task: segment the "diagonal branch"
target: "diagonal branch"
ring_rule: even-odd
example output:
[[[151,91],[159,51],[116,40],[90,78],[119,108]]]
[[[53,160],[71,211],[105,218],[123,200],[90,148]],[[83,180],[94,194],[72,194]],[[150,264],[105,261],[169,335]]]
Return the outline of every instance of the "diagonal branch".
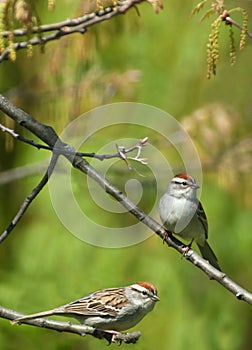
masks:
[[[0,236],[0,244],[5,240],[15,227],[22,217],[32,202],[37,196],[41,191],[47,183],[52,173],[57,161],[59,155],[53,154],[47,170],[46,171],[46,172],[39,183],[26,198],[14,218],[9,225],[5,230]]]
[[[191,249],[185,254],[185,245],[171,235],[167,235],[167,231],[157,222],[145,213],[142,209],[138,207],[125,195],[107,179],[87,162],[87,161],[79,156],[65,155],[66,158],[71,162],[73,166],[92,178],[109,194],[122,204],[126,209],[140,221],[150,228],[154,232],[169,246],[175,249],[186,257],[185,258],[196,266],[209,276],[210,279],[215,280],[225,288],[235,295],[238,300],[242,300],[252,305],[252,294],[237,284],[224,273],[214,268],[210,264]],[[56,133],[51,127],[41,124],[25,112],[13,105],[10,101],[0,94],[0,109],[11,118],[33,133],[52,148],[58,139],[57,145],[62,151],[71,149],[71,146],[65,144],[58,138]]]
[[[109,343],[114,342],[118,342],[120,345],[123,341],[128,344],[131,343],[136,343],[141,335],[141,333],[137,331],[129,333],[117,333],[116,335],[108,331],[99,330],[92,327],[77,324],[73,324],[70,322],[64,322],[46,319],[37,318],[39,319],[30,320],[23,323],[33,326],[50,329],[60,332],[65,332],[77,334],[83,336],[90,335],[99,339],[106,339]],[[14,311],[0,306],[0,318],[12,320],[23,315]]]

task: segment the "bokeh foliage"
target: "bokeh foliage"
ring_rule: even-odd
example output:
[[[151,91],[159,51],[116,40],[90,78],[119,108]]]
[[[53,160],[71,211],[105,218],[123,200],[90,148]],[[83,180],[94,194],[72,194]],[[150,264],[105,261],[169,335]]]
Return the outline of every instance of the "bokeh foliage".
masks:
[[[204,175],[202,199],[210,225],[210,241],[225,272],[241,285],[252,290],[251,257],[252,237],[250,233],[252,203],[251,160],[251,108],[251,85],[252,81],[251,60],[252,49],[249,40],[244,50],[237,54],[236,65],[229,67],[229,27],[224,25],[219,37],[221,59],[218,65],[218,74],[209,81],[206,77],[206,49],[212,19],[199,23],[197,16],[191,16],[192,2],[172,0],[164,3],[165,9],[156,16],[148,3],[139,5],[140,18],[135,10],[89,30],[86,34],[66,37],[45,47],[45,52],[41,54],[39,48],[34,48],[32,58],[27,58],[27,52],[18,52],[15,63],[7,61],[0,64],[0,91],[40,121],[51,125],[60,133],[67,123],[86,111],[102,104],[123,101],[142,102],[166,110],[184,125],[193,139],[201,157]],[[69,234],[59,221],[51,205],[49,194],[46,188],[33,204],[19,225],[0,249],[0,304],[27,313],[48,309],[79,297],[93,290],[109,286],[125,285],[140,280],[149,280],[158,287],[161,300],[151,314],[135,328],[142,330],[142,337],[134,349],[213,349],[245,350],[251,347],[251,329],[252,319],[250,307],[244,303],[236,301],[234,297],[181,258],[154,236],[139,245],[121,249],[104,249],[88,245]],[[8,321],[0,319],[0,343],[2,349],[88,349],[104,348],[105,344],[89,337],[83,338],[74,335],[62,334],[26,326],[11,326]],[[42,173],[39,169],[37,174],[0,186],[1,207],[0,226],[2,232],[18,209],[23,199],[39,181]],[[11,140],[2,134],[0,138],[1,146],[0,172],[23,165],[48,161],[49,154]],[[88,5],[86,1],[74,2],[56,1],[55,11],[48,11],[46,2],[36,0],[36,8],[42,24],[80,15]],[[118,162],[111,177],[124,190],[124,181],[133,176],[123,163]],[[118,138],[118,130],[100,136],[96,143],[92,141],[86,151],[98,150],[103,140]],[[94,211],[85,184],[81,189],[86,200],[82,202],[87,211]],[[146,201],[154,199],[151,184],[144,187]],[[126,220],[123,215],[116,219],[109,215],[112,224],[124,225]],[[249,0],[239,2],[251,14],[252,4]],[[164,145],[153,136],[149,141],[165,151]],[[35,138],[16,125],[10,125],[25,136]],[[123,137],[132,137],[132,128],[124,128]],[[240,32],[234,28],[234,36],[239,38]],[[150,204],[140,203],[145,210]],[[76,182],[81,181],[76,173]]]

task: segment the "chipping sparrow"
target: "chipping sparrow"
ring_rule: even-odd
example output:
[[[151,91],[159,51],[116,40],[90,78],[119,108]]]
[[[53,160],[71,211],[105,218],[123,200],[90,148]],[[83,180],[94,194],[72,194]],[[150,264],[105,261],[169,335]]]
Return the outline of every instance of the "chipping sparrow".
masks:
[[[56,308],[51,310],[29,315],[15,319],[11,323],[17,323],[36,318],[54,315],[74,317],[81,323],[85,325],[100,329],[107,330],[122,331],[130,328],[136,325],[148,313],[152,310],[155,304],[159,299],[157,295],[157,289],[151,284],[147,282],[140,282],[129,286],[123,287],[103,289],[92,293],[68,304]]]
[[[199,186],[194,178],[187,174],[177,174],[168,185],[166,192],[161,198],[159,204],[159,211],[160,217],[165,227],[170,232],[178,235],[186,240],[191,240],[191,245],[194,239],[195,240],[203,257],[210,262],[213,266],[219,270],[221,270],[216,257],[213,251],[207,242],[208,234],[208,225],[206,216],[203,208],[200,202],[197,198],[197,190]]]

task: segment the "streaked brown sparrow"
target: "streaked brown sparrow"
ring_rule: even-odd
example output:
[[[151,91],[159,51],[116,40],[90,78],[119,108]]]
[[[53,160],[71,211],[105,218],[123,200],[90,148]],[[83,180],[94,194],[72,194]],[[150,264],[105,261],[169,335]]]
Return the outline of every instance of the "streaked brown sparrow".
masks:
[[[18,318],[12,321],[12,323],[19,323],[36,318],[49,316],[53,315],[73,317],[81,323],[85,325],[104,330],[108,330],[121,331],[126,330],[134,326],[153,309],[155,304],[159,299],[157,295],[157,290],[151,283],[145,282],[139,282],[129,286],[123,287],[103,289],[92,293],[68,304],[50,310],[29,315]]]

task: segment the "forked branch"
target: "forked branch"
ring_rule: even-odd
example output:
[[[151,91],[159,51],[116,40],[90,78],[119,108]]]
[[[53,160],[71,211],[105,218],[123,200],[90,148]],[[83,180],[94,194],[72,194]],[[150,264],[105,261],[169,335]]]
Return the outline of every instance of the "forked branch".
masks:
[[[236,296],[237,300],[242,300],[252,305],[252,294],[237,284],[224,273],[214,268],[210,264],[191,249],[185,254],[185,248],[182,242],[181,242],[172,236],[167,234],[166,230],[157,222],[145,213],[142,209],[138,207],[124,194],[84,159],[77,155],[64,155],[72,164],[73,166],[93,179],[108,193],[118,201],[133,215],[141,222],[150,228],[154,232],[169,246],[175,249],[186,257],[185,258],[196,266],[209,276],[209,278],[215,280]],[[39,138],[52,148],[57,140],[57,147],[64,149],[71,149],[71,146],[63,143],[57,136],[55,132],[52,128],[40,123],[23,111],[15,106],[9,101],[4,96],[0,95],[0,109],[16,122],[20,124]],[[51,135],[55,135],[55,139],[52,139]]]
[[[117,149],[117,153],[113,154],[106,154],[102,155],[91,153],[75,152],[73,147],[68,146],[61,148],[43,145],[23,137],[13,130],[1,124],[0,125],[0,130],[9,134],[13,137],[23,142],[39,149],[44,149],[53,152],[53,155],[48,168],[45,174],[39,183],[25,199],[19,210],[11,222],[8,226],[0,236],[0,245],[12,231],[20,220],[28,208],[31,203],[37,196],[48,182],[49,178],[53,171],[56,164],[58,158],[60,154],[62,155],[74,157],[76,156],[81,157],[88,157],[95,158],[100,160],[116,158],[122,159],[127,165],[130,170],[131,166],[128,160],[134,160],[143,164],[146,164],[146,158],[140,158],[141,152],[143,147],[146,146],[148,139],[147,137],[139,140],[137,144],[127,149],[123,146],[116,145]],[[127,157],[128,152],[129,153],[137,150],[137,154],[133,157]]]

